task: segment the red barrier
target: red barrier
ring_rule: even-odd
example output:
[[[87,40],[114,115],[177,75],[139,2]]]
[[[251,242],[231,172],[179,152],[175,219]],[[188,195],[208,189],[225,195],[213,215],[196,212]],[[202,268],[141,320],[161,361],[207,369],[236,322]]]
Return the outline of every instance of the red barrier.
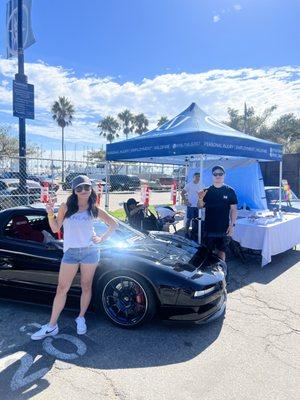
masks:
[[[99,182],[97,186],[97,205],[99,205],[100,206],[102,194],[103,191],[102,184]]]
[[[148,207],[150,202],[150,190],[148,186],[146,184],[145,186],[145,190],[144,201],[144,205]]]
[[[42,203],[46,203],[49,202],[50,199],[49,194],[49,184],[48,182],[44,182],[41,187],[41,195],[40,200]]]
[[[177,185],[175,181],[174,181],[171,188],[171,197],[172,205],[176,205],[177,199]]]

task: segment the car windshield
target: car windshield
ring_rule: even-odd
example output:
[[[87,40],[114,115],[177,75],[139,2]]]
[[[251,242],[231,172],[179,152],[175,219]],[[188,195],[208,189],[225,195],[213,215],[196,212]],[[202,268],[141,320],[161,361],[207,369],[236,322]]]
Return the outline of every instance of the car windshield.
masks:
[[[266,189],[266,195],[267,201],[279,201],[279,192],[278,188],[273,188],[271,189]],[[288,197],[286,192],[282,189],[281,193],[282,199],[283,201],[290,200],[298,200],[297,196],[291,191],[290,192],[290,196]]]
[[[126,241],[129,243],[138,240],[144,239],[146,236],[142,233],[132,228],[121,221],[117,221],[119,222],[119,226],[118,227],[111,236],[109,240],[109,242],[117,242],[117,243]],[[94,224],[94,227],[97,235],[101,235],[107,230],[107,226],[101,221],[97,220]]]

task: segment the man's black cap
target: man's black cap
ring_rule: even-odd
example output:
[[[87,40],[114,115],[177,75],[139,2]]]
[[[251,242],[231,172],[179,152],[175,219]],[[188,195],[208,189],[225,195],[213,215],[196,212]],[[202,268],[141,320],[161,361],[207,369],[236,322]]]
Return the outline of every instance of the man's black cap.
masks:
[[[225,174],[225,170],[223,166],[219,165],[217,165],[212,168],[212,173],[214,173],[214,171],[219,170],[223,171],[224,175]]]
[[[140,204],[133,198],[131,198],[127,200],[127,206],[135,205]]]

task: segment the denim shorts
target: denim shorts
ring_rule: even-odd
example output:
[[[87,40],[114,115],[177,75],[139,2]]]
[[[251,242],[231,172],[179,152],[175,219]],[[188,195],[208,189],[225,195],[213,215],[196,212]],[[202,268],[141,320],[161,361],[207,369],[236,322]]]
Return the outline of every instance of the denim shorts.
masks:
[[[92,246],[88,247],[78,248],[69,248],[64,254],[62,260],[63,263],[72,264],[96,264],[99,262],[100,256],[100,252],[99,248]]]

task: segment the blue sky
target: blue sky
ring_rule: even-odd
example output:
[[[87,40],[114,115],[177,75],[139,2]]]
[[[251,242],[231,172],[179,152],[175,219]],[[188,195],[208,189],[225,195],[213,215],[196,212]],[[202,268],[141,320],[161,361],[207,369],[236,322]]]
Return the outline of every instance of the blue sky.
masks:
[[[96,125],[98,119],[105,114],[115,114],[126,106],[137,112],[145,112],[153,124],[159,115],[166,114],[171,117],[195,100],[207,111],[220,118],[225,118],[228,105],[241,108],[244,99],[260,109],[276,101],[279,105],[278,112],[299,112],[299,84],[300,64],[298,47],[300,32],[297,19],[300,14],[300,2],[293,0],[111,0],[75,0],[33,0],[33,28],[37,42],[25,52],[29,81],[35,84],[37,93],[36,102],[37,113],[35,123],[29,122],[29,134],[31,139],[48,137],[57,142],[60,134],[54,135],[55,126],[49,117],[49,107],[58,95],[66,94],[73,100],[78,111],[78,118],[70,132],[70,142],[84,143],[89,131],[89,141],[94,144],[97,137],[97,145],[104,140],[98,139]],[[5,0],[1,0],[0,31],[1,40],[0,79],[2,83],[0,87],[0,122],[12,124],[12,132],[17,121],[9,115],[9,92],[15,65],[5,62]]]
[[[193,73],[219,68],[229,69],[235,68],[292,65],[299,64],[299,52],[294,48],[300,39],[298,20],[300,13],[300,2],[293,0],[243,0],[239,1],[225,0],[75,0],[33,0],[33,25],[37,43],[26,51],[26,60],[31,63],[40,59],[51,65],[62,65],[66,68],[74,68],[79,76],[88,73],[104,76],[121,77],[121,81],[133,80],[137,82],[146,77],[151,78],[159,74],[183,71]],[[4,7],[2,7],[1,20],[1,37],[4,37]],[[5,53],[4,41],[1,41],[1,54]]]

